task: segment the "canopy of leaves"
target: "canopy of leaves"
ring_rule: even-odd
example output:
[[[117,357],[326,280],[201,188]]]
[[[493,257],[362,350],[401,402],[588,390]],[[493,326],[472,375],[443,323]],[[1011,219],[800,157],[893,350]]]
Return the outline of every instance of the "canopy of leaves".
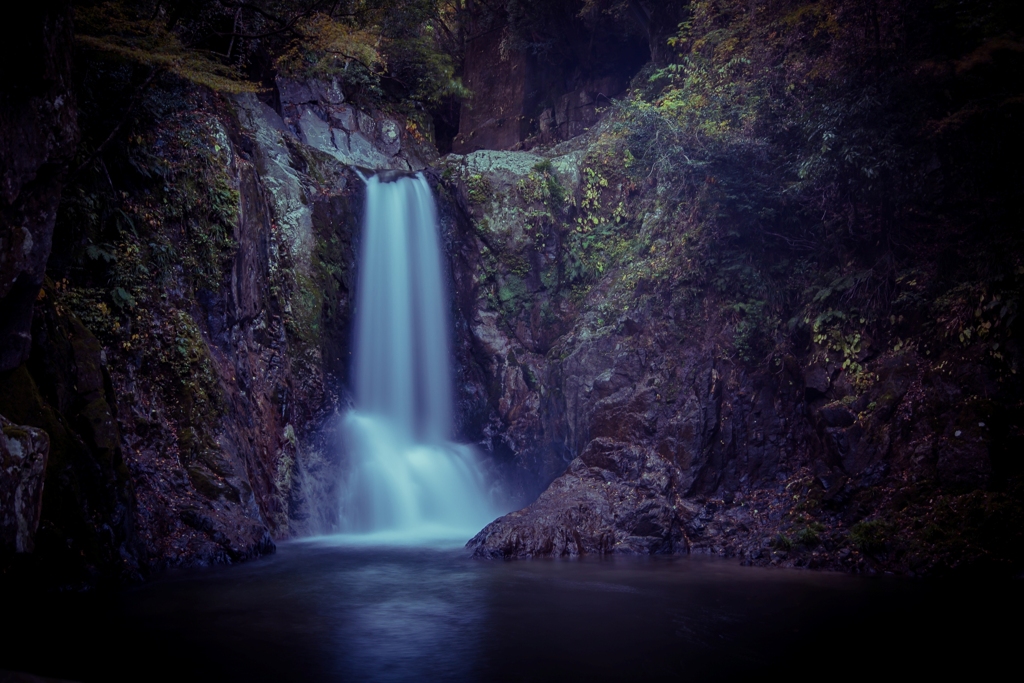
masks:
[[[1024,150],[1018,122],[1024,114],[1024,81],[1017,77],[1024,65],[1024,28],[1011,3],[980,0],[692,0],[669,42],[670,57],[647,67],[630,97],[620,104],[611,128],[623,141],[625,165],[637,183],[656,184],[671,203],[698,207],[707,247],[701,260],[716,287],[736,300],[736,346],[743,358],[763,358],[788,335],[826,346],[843,357],[843,368],[856,374],[865,336],[897,334],[977,345],[1007,377],[1017,371],[1009,340],[1020,334],[1014,323],[1022,281],[1019,189],[1024,181],[1018,160]]]
[[[278,69],[290,75],[337,78],[349,89],[380,98],[382,82],[397,87],[403,96],[422,102],[436,103],[449,96],[464,97],[469,94],[457,76],[454,57],[443,49],[437,37],[440,19],[438,3],[432,2],[408,3],[378,2],[375,6],[364,2],[350,14],[336,17],[326,13],[316,13],[297,22],[293,28],[296,34],[277,60]]]
[[[732,167],[735,184],[768,193],[761,200],[777,207],[772,221],[763,212],[750,218],[763,230],[784,235],[792,244],[851,238],[865,242],[897,238],[895,231],[915,211],[935,204],[944,188],[940,183],[925,181],[924,168],[940,162],[967,123],[1010,112],[1023,94],[1019,79],[1006,78],[1024,62],[1024,45],[1016,38],[1008,2],[928,0],[780,0],[770,3],[741,0],[692,0],[676,34],[668,41],[676,55],[651,73],[644,93],[632,105],[640,118],[660,117],[660,146],[642,149],[672,166],[678,161],[666,157],[674,139],[689,157],[721,160],[719,180],[728,184]],[[990,174],[994,159],[970,158],[947,159],[950,168],[968,171],[956,180],[964,190],[974,185],[969,177]],[[800,212],[808,220],[779,222]],[[985,145],[984,153],[1003,154]],[[993,130],[973,140],[989,139]]]
[[[368,97],[379,105],[386,94],[394,104],[410,99],[428,104],[469,95],[457,75],[462,41],[460,24],[465,2],[454,0],[215,0],[208,2],[173,0],[169,2],[118,0],[77,0],[76,5],[76,28],[79,44],[164,70],[225,93],[256,90],[252,81],[267,81],[277,71],[300,77],[338,77],[350,95]]]
[[[90,5],[84,4],[76,7],[75,15],[76,39],[81,46],[109,53],[158,69],[163,69],[188,80],[221,92],[239,93],[256,90],[256,85],[246,80],[237,69],[207,51],[186,46],[174,32],[168,29],[164,23],[142,13],[142,8],[134,3],[113,1]]]

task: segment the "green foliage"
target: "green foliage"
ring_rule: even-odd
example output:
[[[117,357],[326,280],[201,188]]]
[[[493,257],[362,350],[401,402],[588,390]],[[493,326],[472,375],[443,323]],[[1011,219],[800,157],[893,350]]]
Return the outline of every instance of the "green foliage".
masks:
[[[780,533],[771,539],[770,546],[777,551],[782,551],[787,552],[791,550],[793,546],[793,542],[787,535]]]
[[[534,165],[533,171],[541,175],[544,186],[544,192],[542,196],[544,200],[552,211],[557,211],[561,209],[566,201],[566,193],[565,189],[561,184],[550,160],[546,159]]]
[[[425,23],[418,32],[389,40],[384,47],[392,77],[410,89],[410,97],[421,102],[437,105],[449,98],[466,99],[472,94],[456,74],[456,65],[451,55],[439,49],[435,35],[437,31],[433,24]]]
[[[493,199],[493,189],[487,177],[477,174],[469,176],[466,180],[468,198],[472,204],[484,206],[488,205]]]
[[[191,424],[201,424],[220,415],[223,409],[221,395],[211,390],[219,385],[206,344],[194,319],[186,311],[172,310],[170,315],[157,329],[155,349],[144,349],[144,353],[150,354],[178,381],[182,409],[185,413],[184,418]]]
[[[321,325],[321,317],[324,305],[324,297],[319,284],[312,279],[300,273],[295,273],[295,277],[297,290],[291,298],[291,313],[285,316],[286,328],[290,335],[308,346],[315,347],[322,334]]]
[[[892,535],[892,526],[888,522],[877,520],[863,521],[859,522],[850,528],[849,535],[850,540],[857,549],[869,554],[877,554],[885,551]]]
[[[217,449],[211,429],[225,408],[219,378],[202,332],[189,308],[204,297],[221,290],[236,247],[233,238],[241,199],[231,174],[231,143],[218,117],[213,96],[171,73],[164,73],[143,90],[131,93],[140,68],[121,59],[102,58],[92,61],[83,79],[80,122],[84,140],[82,153],[88,160],[97,140],[109,135],[111,119],[124,121],[118,134],[99,156],[89,162],[64,194],[58,214],[54,250],[48,267],[55,280],[53,291],[58,311],[66,309],[77,315],[105,346],[113,364],[130,364],[145,373],[176,421],[182,457],[189,462]],[[136,98],[138,105],[124,112],[124,97]]]
[[[706,275],[738,315],[733,341],[738,357],[755,363],[770,356],[780,317],[803,320],[820,352],[837,358],[857,383],[862,379],[866,337],[876,335],[898,297],[911,298],[898,281],[894,263],[911,255],[897,252],[895,232],[913,216],[925,216],[940,202],[931,184],[919,182],[938,153],[921,125],[931,115],[944,116],[945,105],[932,106],[936,86],[911,69],[910,43],[922,54],[967,54],[949,66],[964,74],[976,64],[990,65],[1019,49],[986,34],[1003,8],[959,5],[942,19],[926,15],[946,31],[951,15],[977,35],[939,46],[910,33],[924,15],[901,0],[881,6],[855,0],[784,0],[766,5],[737,0],[695,0],[669,44],[675,56],[646,70],[632,96],[616,107],[611,132],[622,141],[623,172],[636,184],[655,185],[667,200],[688,203],[686,248],[692,256],[703,250]],[[1005,286],[1014,265],[1005,263],[997,276],[985,274],[950,290],[946,303],[924,313],[942,324],[936,332],[967,346],[983,338],[992,359],[1001,362],[1007,339],[988,341],[993,330],[1014,325],[1018,289]],[[611,210],[597,200],[601,190],[586,178],[576,224],[584,230],[608,219]],[[813,255],[799,271],[783,265],[778,253]],[[943,119],[942,131],[962,125]],[[970,112],[982,111],[986,105],[976,101]],[[918,300],[917,310],[931,306]]]
[[[583,169],[583,181],[576,201],[577,209],[571,231],[566,241],[568,248],[565,271],[570,281],[584,283],[594,280],[616,265],[631,252],[630,227],[626,221],[626,213],[619,198],[618,188],[612,186],[607,175],[614,172],[607,159],[599,154],[586,159]]]
[[[738,303],[733,305],[733,310],[743,315],[735,327],[733,343],[739,357],[749,363],[763,362],[768,354],[774,349],[773,334],[778,325],[777,317],[772,316],[766,302],[757,300],[745,303]]]
[[[106,339],[112,337],[120,328],[120,323],[117,317],[112,314],[112,308],[108,293],[105,289],[93,287],[70,287],[66,279],[54,284],[55,293],[58,297],[59,307],[63,307],[73,312],[89,330],[101,338]]]
[[[1024,493],[1018,484],[1008,491],[976,491],[960,494],[944,494],[923,490],[919,492],[920,498],[892,517],[892,525],[901,532],[894,535],[894,543],[918,562],[936,564],[939,568],[952,569],[978,564],[989,572],[1016,572],[1022,561],[1021,543],[1024,538]]]
[[[497,294],[498,303],[504,315],[511,319],[515,317],[529,300],[530,292],[523,278],[515,274],[509,274],[502,277]]]
[[[391,103],[404,108],[406,98],[434,105],[451,98],[464,98],[471,95],[456,74],[456,63],[444,39],[451,29],[444,23],[448,18],[437,0],[420,0],[413,2],[379,1],[336,3],[299,17],[292,27],[293,37],[277,59],[278,69],[293,76],[336,79],[350,95],[354,93],[372,103],[383,103],[385,85],[403,90],[403,97]]]
[[[804,527],[794,535],[794,541],[798,544],[808,548],[815,548],[820,542],[820,534],[825,531],[825,527],[821,523],[814,522]]]
[[[235,93],[256,91],[256,85],[245,80],[237,69],[218,60],[208,52],[189,47],[150,12],[145,12],[137,4],[123,0],[111,0],[95,4],[77,4],[75,8],[76,41],[83,47],[104,52],[157,69],[162,69],[195,83],[222,92]]]
[[[113,280],[129,292],[142,283],[165,277],[173,260],[180,262],[195,290],[219,290],[223,269],[235,248],[233,237],[240,195],[227,176],[226,156],[229,144],[219,123],[207,112],[183,107],[167,114],[162,124],[144,135],[137,135],[130,141],[129,162],[139,175],[154,183],[156,192],[121,198],[120,206],[125,220],[118,224],[119,258],[113,269]],[[154,264],[160,268],[152,273]]]
[[[345,21],[336,20],[324,14],[316,13],[299,21],[296,26],[300,33],[277,59],[278,70],[296,77],[340,77],[346,79],[369,81],[374,79],[376,73],[383,68],[383,59],[378,50],[379,36],[372,31]]]
[[[827,309],[819,314],[812,322],[812,340],[826,349],[841,354],[844,370],[848,370],[856,376],[863,370],[857,358],[861,350],[862,335],[857,331],[850,332],[846,331],[850,317],[841,311],[833,309]],[[861,325],[865,322],[861,319]]]
[[[417,111],[411,99],[431,106],[470,95],[456,73],[462,43],[456,38],[465,9],[439,0],[310,0],[254,0],[250,2],[164,3],[153,1],[108,0],[98,3],[76,2],[76,38],[81,46],[169,72],[221,92],[257,91],[258,87],[241,74],[265,71],[267,63],[274,63],[279,72],[302,78],[337,79],[349,96],[356,96],[368,104]]]
[[[965,346],[986,341],[990,336],[1010,329],[1016,321],[1018,312],[1018,291],[1016,287],[1009,289],[997,286],[1004,283],[990,283],[998,287],[998,291],[992,292],[982,283],[970,282],[959,284],[935,299],[934,307],[939,316],[938,322],[944,336],[954,338]],[[993,351],[998,352],[999,341],[995,341]]]

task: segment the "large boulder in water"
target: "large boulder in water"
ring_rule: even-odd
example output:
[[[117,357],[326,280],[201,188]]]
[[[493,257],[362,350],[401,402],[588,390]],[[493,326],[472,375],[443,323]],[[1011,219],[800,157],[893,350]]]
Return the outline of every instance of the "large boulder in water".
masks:
[[[568,470],[551,484],[538,500],[524,509],[507,515],[491,523],[468,543],[475,556],[500,558],[550,556],[579,556],[591,554],[660,554],[687,553],[688,545],[678,518],[683,507],[674,470],[668,462],[650,450],[601,437],[591,442],[583,453],[571,463]]]

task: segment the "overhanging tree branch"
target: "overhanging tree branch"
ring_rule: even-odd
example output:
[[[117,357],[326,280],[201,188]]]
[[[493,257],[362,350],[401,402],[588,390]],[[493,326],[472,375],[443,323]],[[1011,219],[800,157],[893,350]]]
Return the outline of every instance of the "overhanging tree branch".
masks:
[[[116,136],[128,120],[137,103],[140,101],[145,90],[152,82],[161,70],[154,65],[146,78],[133,95],[121,119],[103,142],[95,149],[91,155],[69,175],[66,183],[68,183],[93,163]]]

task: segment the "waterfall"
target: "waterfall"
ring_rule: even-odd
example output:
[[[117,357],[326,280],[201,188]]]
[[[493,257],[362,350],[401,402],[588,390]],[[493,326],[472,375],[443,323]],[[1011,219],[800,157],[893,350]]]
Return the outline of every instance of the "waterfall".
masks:
[[[416,542],[437,539],[467,540],[498,514],[488,498],[485,478],[472,448],[451,441],[453,407],[449,342],[448,302],[438,238],[436,207],[427,181],[420,174],[383,183],[377,175],[366,180],[366,200],[358,285],[353,370],[356,405],[344,418],[343,429],[349,465],[341,490],[341,523],[343,533]]]

